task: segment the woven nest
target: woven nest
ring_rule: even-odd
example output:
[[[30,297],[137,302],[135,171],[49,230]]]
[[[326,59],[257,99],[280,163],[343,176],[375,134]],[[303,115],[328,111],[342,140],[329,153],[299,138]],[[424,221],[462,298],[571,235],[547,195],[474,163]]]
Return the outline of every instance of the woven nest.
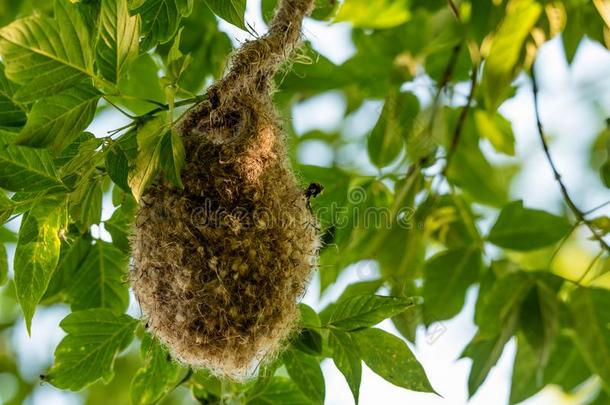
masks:
[[[273,74],[298,43],[302,19],[311,10],[312,0],[281,1],[267,36],[247,43],[232,57],[230,70],[224,78],[209,89],[207,99],[187,114],[177,127],[184,140],[187,164],[182,173],[183,189],[176,188],[162,177],[148,189],[141,200],[132,238],[133,258],[131,285],[145,315],[148,330],[157,336],[180,361],[196,367],[204,367],[221,376],[242,379],[250,374],[256,365],[275,356],[298,320],[297,301],[302,295],[313,268],[318,242],[315,221],[308,207],[307,200],[291,169],[287,158],[284,137],[271,100]]]

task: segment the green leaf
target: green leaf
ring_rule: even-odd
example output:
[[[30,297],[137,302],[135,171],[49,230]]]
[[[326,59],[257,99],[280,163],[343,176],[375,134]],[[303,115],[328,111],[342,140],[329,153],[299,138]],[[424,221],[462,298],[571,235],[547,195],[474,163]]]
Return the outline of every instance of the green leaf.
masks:
[[[7,283],[8,279],[8,261],[6,247],[4,243],[0,246],[0,286],[2,286]]]
[[[166,64],[168,77],[173,84],[176,84],[187,69],[193,61],[191,55],[184,55],[180,50],[180,44],[183,29],[180,29],[174,40],[169,52],[168,52]]]
[[[318,360],[314,357],[297,350],[292,349],[286,351],[282,357],[283,361],[290,376],[294,382],[305,395],[316,403],[324,404],[325,390],[325,385],[324,378]]]
[[[486,337],[492,337],[500,334],[502,328],[520,307],[534,284],[534,280],[526,273],[519,270],[498,276],[489,289],[481,289],[477,302],[475,314],[475,322],[479,329],[479,334]],[[531,310],[527,306],[524,311]]]
[[[38,148],[51,147],[55,152],[59,152],[75,140],[91,122],[94,116],[100,93],[88,84],[82,84],[50,97],[45,98],[35,103],[29,114],[27,123],[16,140],[16,144]]]
[[[17,192],[22,191],[32,192],[43,191],[56,187],[64,188],[58,176],[51,157],[47,150],[34,150],[30,148],[20,146],[12,145],[15,139],[15,134],[0,130],[0,187],[8,190]]]
[[[262,392],[256,392],[256,395],[248,398],[246,403],[249,405],[269,405],[280,404],[303,405],[311,405],[313,402],[301,392],[294,382],[287,378],[281,377],[274,377]]]
[[[52,297],[64,292],[67,287],[72,283],[72,277],[80,267],[87,256],[92,247],[92,241],[91,237],[88,233],[82,234],[78,233],[74,227],[69,227],[67,235],[61,241],[60,257],[55,271],[43,298],[43,301],[48,298]]]
[[[75,5],[66,0],[56,0],[54,9],[55,19],[40,16],[30,17],[18,20],[0,30],[0,55],[6,64],[6,76],[11,80],[22,85],[15,95],[15,99],[24,102],[31,102],[43,97],[55,94],[70,87],[88,76],[92,76],[92,66],[93,60],[90,36],[86,23]]]
[[[410,16],[407,0],[381,0],[377,1],[361,0],[346,0],[341,6],[338,11],[335,20],[339,22],[342,21],[350,21],[354,27],[371,28],[389,28],[400,25],[408,20]]]
[[[484,68],[482,83],[483,94],[486,101],[487,108],[491,111],[495,111],[504,100],[511,83],[516,73],[516,66],[518,62],[521,50],[528,35],[534,26],[542,10],[541,5],[534,0],[511,0],[506,7],[506,14],[495,35]]]
[[[60,231],[65,221],[66,214],[64,204],[60,202],[48,202],[39,204],[26,215],[20,227],[19,238],[15,252],[14,265],[14,279],[18,301],[23,311],[28,333],[31,333],[31,322],[37,305],[45,293],[58,262],[60,253]]]
[[[162,136],[160,148],[160,165],[168,179],[177,187],[184,188],[180,174],[185,165],[185,149],[180,134],[172,129],[171,129]]]
[[[130,252],[130,246],[129,237],[131,233],[131,226],[133,222],[134,214],[132,207],[127,207],[123,204],[113,212],[112,216],[108,220],[104,221],[104,227],[111,234],[113,245],[115,246],[128,255]]]
[[[4,71],[5,70],[4,65],[0,62],[0,126],[13,127],[20,127],[26,123],[26,115],[23,109],[14,102],[13,98],[14,94],[18,87],[9,81],[6,77]]]
[[[471,248],[461,248],[442,252],[429,259],[425,266],[424,271],[425,278],[423,290],[424,306],[424,319],[426,324],[451,318],[459,313],[464,303],[466,291],[470,285],[478,281],[481,270],[481,251]]]
[[[547,385],[552,384],[561,387],[564,392],[570,392],[590,377],[591,373],[571,339],[565,335],[560,335],[554,345],[548,363],[541,369],[539,361],[539,353],[528,342],[523,336],[519,335],[517,353],[513,368],[512,381],[510,397],[510,404],[520,403],[540,391]]]
[[[521,307],[520,320],[520,326],[526,339],[535,351],[538,361],[537,368],[543,368],[548,362],[552,347],[560,331],[560,316],[561,304],[557,296],[558,290],[562,283],[561,279],[558,280],[556,289],[541,276],[525,299]],[[553,276],[547,273],[540,273],[545,276]]]
[[[572,228],[568,221],[564,218],[553,215],[544,211],[524,208],[522,201],[516,201],[509,204],[503,208],[496,222],[489,233],[488,241],[498,246],[508,249],[523,251],[535,250],[555,243],[562,239]]]
[[[102,378],[106,383],[113,377],[113,365],[115,357],[130,344],[133,338],[138,321],[127,315],[118,315],[107,309],[92,309],[83,311],[73,312],[60,322],[60,326],[67,334],[60,343],[55,351],[55,363],[44,380],[58,388],[78,391]]]
[[[117,84],[122,76],[126,73],[131,62],[138,56],[140,28],[140,21],[138,16],[130,16],[128,11],[127,0],[102,0],[101,5],[99,28],[98,37],[96,45],[96,63],[99,71],[105,79],[113,83]]]
[[[504,204],[506,200],[508,185],[504,173],[500,173],[497,169],[492,166],[480,149],[478,142],[464,142],[465,138],[459,145],[447,173],[447,177],[449,181],[467,192],[470,197],[480,202],[488,205],[497,206]]]
[[[10,217],[13,213],[16,206],[15,202],[9,198],[4,192],[0,190],[0,226],[6,222]]]
[[[370,135],[368,141],[368,152],[372,161],[376,166],[381,168],[387,166],[399,156],[403,148],[404,140],[412,129],[414,120],[419,111],[419,103],[417,97],[411,93],[401,93],[391,92],[386,99],[380,118]]]
[[[177,32],[182,17],[187,16],[191,12],[193,5],[193,0],[129,0],[130,12],[140,14],[142,24],[141,35],[144,39],[141,45],[144,51],[159,43],[165,43],[172,39]]]
[[[244,17],[246,9],[246,0],[205,0],[206,3],[215,14],[226,21],[242,29],[246,30]]]
[[[160,68],[150,54],[144,53],[135,59],[131,65],[125,77],[120,81],[119,86],[120,93],[126,97],[116,101],[125,106],[134,113],[140,115],[148,113],[151,109],[151,104],[143,99],[162,103],[166,103],[165,94],[161,86],[158,74]]]
[[[503,326],[500,334],[492,338],[487,338],[477,334],[465,349],[461,357],[468,357],[472,359],[472,365],[469,376],[468,383],[469,397],[473,396],[486,379],[489,373],[499,359],[503,352],[505,346],[515,332],[518,321],[518,311],[513,311]]]
[[[380,329],[372,328],[352,333],[352,336],[358,347],[362,358],[369,368],[387,381],[393,384],[413,391],[426,392],[435,392],[430,383],[423,368],[404,341],[397,337]]]
[[[181,368],[179,364],[173,361],[167,349],[156,339],[147,333],[142,340],[141,349],[141,355],[144,360],[144,365],[136,373],[131,385],[131,400],[133,404],[138,405],[153,404],[159,401],[172,390],[180,374]]]
[[[81,264],[72,275],[67,292],[72,310],[76,311],[95,308],[107,308],[116,313],[123,313],[127,308],[129,300],[128,290],[123,280],[128,267],[128,257],[116,247],[109,243],[97,240]]]
[[[129,161],[127,155],[124,150],[123,147],[124,142],[120,140],[124,138],[119,138],[119,140],[113,143],[106,155],[105,164],[108,174],[112,181],[124,191],[131,194],[131,190],[128,183],[129,171]]]
[[[339,330],[333,329],[329,331],[328,342],[334,363],[345,378],[357,404],[359,400],[359,393],[361,381],[362,369],[360,354],[352,337],[349,333]]]
[[[328,325],[350,331],[373,326],[384,320],[400,313],[415,305],[411,299],[400,297],[390,297],[374,295],[367,295],[365,296],[356,296],[341,301],[337,304],[328,321]]]
[[[492,113],[482,110],[476,110],[474,113],[474,119],[476,128],[480,136],[489,140],[495,149],[497,151],[511,156],[515,156],[515,140],[512,128],[512,124],[505,118],[497,112]]]
[[[568,303],[571,313],[575,331],[575,342],[591,370],[600,377],[606,390],[610,393],[610,311],[610,291],[604,289],[579,287],[573,290],[569,297]]]
[[[143,124],[137,131],[138,154],[136,160],[135,167],[130,172],[128,182],[133,194],[138,202],[146,188],[154,179],[160,166],[160,159],[162,141],[166,130],[166,124],[164,116],[158,116]]]
[[[101,220],[103,193],[101,182],[99,178],[92,178],[88,181],[82,182],[75,192],[70,195],[70,212],[72,216],[81,227],[81,229],[88,230],[90,226],[99,224]]]

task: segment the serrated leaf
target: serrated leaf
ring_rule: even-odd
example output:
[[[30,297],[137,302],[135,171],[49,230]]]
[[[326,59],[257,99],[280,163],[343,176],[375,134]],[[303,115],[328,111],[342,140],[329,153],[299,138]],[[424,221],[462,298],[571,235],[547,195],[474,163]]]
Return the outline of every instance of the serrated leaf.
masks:
[[[131,402],[135,405],[139,405],[152,404],[156,403],[169,393],[174,386],[180,374],[181,369],[180,365],[173,360],[165,347],[163,347],[159,341],[147,333],[142,340],[141,349],[141,355],[144,360],[144,364],[136,373],[131,385]]]
[[[15,139],[15,134],[0,130],[0,187],[10,191],[26,191],[31,192],[44,191],[55,187],[64,188],[58,176],[50,154],[45,150],[34,150],[30,148],[20,146],[12,145]]]
[[[127,308],[129,300],[128,288],[123,279],[128,267],[128,257],[121,251],[111,244],[97,239],[95,244],[90,248],[87,255],[81,264],[72,275],[67,292],[72,310],[76,311],[95,308],[106,308],[116,313],[123,313]]]
[[[370,28],[390,28],[399,25],[409,20],[410,14],[407,0],[382,0],[378,1],[360,0],[345,0],[339,9],[336,16],[336,21],[350,21],[355,27]]]
[[[39,204],[26,215],[20,227],[19,238],[15,252],[14,263],[14,279],[18,301],[23,311],[28,333],[31,333],[31,323],[37,305],[44,295],[58,263],[60,252],[60,231],[65,221],[65,205],[60,202],[49,202]]]
[[[291,349],[285,352],[282,357],[285,366],[290,376],[294,382],[305,395],[313,401],[320,404],[324,403],[325,393],[325,384],[323,375],[318,360],[314,357],[297,350]]]
[[[215,14],[226,21],[242,29],[246,30],[244,17],[246,9],[246,0],[205,0],[206,3]]]
[[[496,222],[491,229],[488,237],[488,241],[498,246],[508,249],[523,251],[535,250],[552,244],[562,239],[572,228],[568,221],[564,218],[553,215],[544,211],[525,208],[522,201],[516,201],[509,204],[503,208]]]
[[[146,188],[154,179],[160,166],[160,161],[161,145],[166,128],[165,117],[159,116],[144,123],[142,127],[138,128],[137,133],[138,154],[135,162],[135,166],[130,172],[128,182],[133,194],[138,202]]]
[[[168,179],[177,187],[184,188],[180,175],[181,171],[185,165],[185,151],[181,136],[175,130],[169,130],[162,137],[160,148],[160,165]]]
[[[451,318],[459,313],[464,304],[466,292],[469,286],[478,280],[481,269],[481,252],[473,248],[459,248],[438,253],[427,261],[424,268],[424,285],[423,289],[424,307],[424,319],[426,324]]]
[[[482,83],[482,89],[488,111],[495,111],[507,95],[508,90],[516,72],[515,67],[519,59],[520,53],[526,39],[542,11],[541,5],[534,0],[511,0],[506,7],[506,14],[495,35],[484,68]]]
[[[426,392],[435,392],[430,383],[424,369],[403,340],[389,333],[377,328],[360,330],[351,334],[357,344],[362,358],[369,368],[387,381],[393,384],[413,391]]]
[[[138,56],[140,28],[140,21],[138,16],[130,16],[127,4],[127,0],[102,0],[101,5],[98,38],[96,45],[96,60],[97,68],[104,78],[117,85],[121,77],[125,74],[133,60]]]
[[[77,391],[101,379],[109,381],[113,374],[113,365],[115,357],[130,344],[133,338],[138,321],[127,315],[117,315],[107,309],[93,309],[83,311],[73,312],[61,321],[60,326],[67,334],[60,343],[55,351],[55,360],[53,366],[45,377],[46,381],[58,388]]]
[[[16,144],[38,148],[49,147],[57,153],[66,147],[86,129],[93,119],[100,94],[97,90],[88,84],[82,84],[50,97],[45,98],[35,103],[29,114],[27,123],[16,140]]]
[[[600,377],[606,390],[610,393],[610,311],[610,291],[604,289],[579,287],[573,290],[569,297],[569,306],[575,330],[575,342],[590,369]]]
[[[181,18],[189,15],[193,6],[193,0],[136,0],[130,2],[130,14],[140,14],[142,24],[141,35],[144,39],[141,45],[144,51],[158,43],[166,43],[177,33]]]
[[[327,325],[350,331],[373,326],[384,320],[400,313],[415,305],[411,299],[402,297],[390,297],[374,295],[368,295],[364,296],[355,296],[338,302],[332,313]]]
[[[336,367],[344,376],[353,395],[356,405],[359,400],[359,393],[361,381],[362,369],[360,354],[358,349],[354,341],[349,333],[334,329],[329,332],[328,341],[329,347],[332,353],[332,358]]]
[[[18,20],[0,30],[0,55],[6,65],[5,75],[11,80],[22,85],[15,95],[15,99],[24,102],[31,102],[43,97],[55,94],[70,87],[88,76],[92,76],[92,65],[93,61],[90,36],[86,23],[75,5],[66,0],[56,0],[54,9],[55,19],[41,16],[29,17]]]

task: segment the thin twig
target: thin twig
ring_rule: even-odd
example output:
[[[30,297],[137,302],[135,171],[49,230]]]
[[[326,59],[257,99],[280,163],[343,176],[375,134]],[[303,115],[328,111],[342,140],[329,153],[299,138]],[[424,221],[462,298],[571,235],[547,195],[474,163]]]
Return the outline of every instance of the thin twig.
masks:
[[[446,163],[442,173],[446,177],[448,171],[453,158],[456,152],[460,142],[465,122],[472,105],[477,85],[478,75],[478,66],[474,65],[472,70],[471,77],[471,87],[466,104],[465,104],[460,113],[456,126],[454,130],[450,147],[447,153]]]
[[[559,253],[560,252],[562,248],[569,239],[573,233],[578,227],[581,224],[578,222],[574,224],[573,225],[570,230],[562,239],[557,247],[554,251],[550,258],[548,263],[547,268],[550,268],[552,263]]]
[[[136,117],[128,113],[113,102],[106,96],[103,96],[104,100],[120,112],[127,117],[131,119],[136,119]]]
[[[460,13],[459,9],[456,5],[453,0],[447,0],[450,8],[459,22],[460,19]]]
[[[579,278],[576,282],[576,284],[581,285],[581,284],[584,280],[586,277],[595,266],[595,265],[604,252],[600,251],[595,257],[589,265],[585,271]]]
[[[555,179],[559,185],[562,194],[566,203],[579,222],[581,222],[587,226],[604,251],[610,252],[610,247],[598,233],[593,224],[586,218],[584,213],[577,207],[570,195],[553,160],[547,143],[545,139],[544,132],[540,116],[538,94],[539,89],[535,73],[535,64],[532,65],[531,74],[533,88],[534,104],[534,109],[538,133],[546,158],[552,170]]]
[[[593,213],[598,210],[607,206],[610,205],[610,201],[607,201],[603,203],[588,210],[584,212],[583,211],[583,215],[587,216]]]

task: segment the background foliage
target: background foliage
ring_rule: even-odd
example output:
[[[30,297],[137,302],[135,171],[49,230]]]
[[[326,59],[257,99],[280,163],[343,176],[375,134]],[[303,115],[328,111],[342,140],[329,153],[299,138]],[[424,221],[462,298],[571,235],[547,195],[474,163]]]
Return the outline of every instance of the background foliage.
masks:
[[[512,338],[517,342],[509,402],[520,403],[551,383],[569,392],[586,381],[599,389],[591,404],[610,403],[610,299],[606,235],[610,230],[610,219],[590,207],[578,207],[556,173],[566,203],[561,216],[510,200],[511,179],[518,170],[518,157],[505,164],[490,160],[488,150],[514,157],[515,141],[511,124],[497,109],[533,79],[533,98],[537,91],[534,65],[539,47],[559,34],[569,63],[583,37],[610,47],[610,3],[606,0],[344,0],[318,0],[312,18],[329,23],[351,22],[355,55],[338,66],[306,45],[277,80],[276,100],[294,152],[304,141],[321,141],[338,153],[329,167],[303,165],[294,153],[294,164],[305,184],[316,181],[326,188],[312,203],[325,235],[318,273],[322,293],[355,264],[375,262],[381,277],[349,285],[338,300],[317,313],[302,303],[301,330],[280,358],[258,370],[258,378],[246,384],[218,380],[204,372],[180,367],[138,321],[139,313],[128,310],[129,227],[140,195],[160,171],[179,187],[185,149],[171,125],[185,109],[200,101],[206,85],[222,74],[233,44],[218,27],[218,18],[252,32],[245,18],[246,0],[0,0],[0,188],[0,220],[10,226],[0,228],[0,318],[0,373],[13,382],[5,403],[20,404],[39,384],[22,376],[8,338],[23,317],[28,333],[45,334],[32,320],[39,307],[66,305],[71,311],[59,324],[66,334],[55,350],[55,361],[41,377],[44,384],[84,393],[87,403],[104,402],[111,392],[119,403],[173,403],[183,396],[185,386],[200,403],[231,401],[254,403],[323,403],[326,389],[319,361],[332,358],[358,401],[363,363],[388,382],[410,390],[435,393],[423,369],[404,340],[374,326],[389,318],[405,340],[414,342],[416,329],[449,319],[461,312],[468,288],[478,286],[475,321],[479,331],[462,353],[473,361],[467,388],[474,395]],[[377,123],[364,140],[339,132],[314,131],[297,136],[290,124],[291,106],[332,90],[346,99],[346,121],[368,100],[384,100]],[[568,242],[596,250],[590,265],[567,274],[556,271],[552,262]],[[602,132],[590,154],[601,183],[610,188],[609,131]],[[106,134],[86,132],[94,118],[116,109],[126,116],[127,124]],[[389,226],[373,226],[366,222],[367,208],[388,213]],[[366,148],[369,162],[364,165],[343,152],[356,144]],[[432,96],[425,101],[412,90],[415,83],[424,83]],[[268,20],[276,3],[272,0],[262,0],[262,14]],[[102,207],[111,198],[113,214],[102,222]],[[540,124],[540,148],[550,149]]]

